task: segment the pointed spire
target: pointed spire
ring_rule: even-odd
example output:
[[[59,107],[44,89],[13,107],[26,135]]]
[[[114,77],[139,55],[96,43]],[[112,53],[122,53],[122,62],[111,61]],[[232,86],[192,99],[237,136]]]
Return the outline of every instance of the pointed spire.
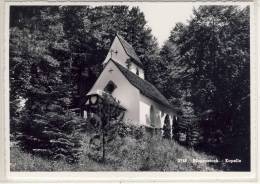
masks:
[[[128,43],[122,36],[117,33],[117,36],[119,40],[125,51],[130,58],[132,58],[134,63],[142,68],[143,68],[142,62],[140,60],[131,44]]]

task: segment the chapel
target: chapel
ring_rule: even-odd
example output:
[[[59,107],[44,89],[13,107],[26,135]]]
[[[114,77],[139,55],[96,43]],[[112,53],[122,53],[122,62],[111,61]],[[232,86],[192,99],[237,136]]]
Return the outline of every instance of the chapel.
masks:
[[[177,116],[172,106],[163,94],[153,85],[145,79],[145,75],[142,63],[132,46],[124,39],[121,35],[117,34],[114,39],[106,57],[103,63],[103,70],[91,89],[87,94],[87,96],[95,94],[100,95],[104,94],[111,95],[124,110],[124,121],[135,124],[145,126],[145,127],[162,128],[166,116],[169,117],[171,126],[173,121]],[[87,116],[87,112],[83,112],[84,116]]]

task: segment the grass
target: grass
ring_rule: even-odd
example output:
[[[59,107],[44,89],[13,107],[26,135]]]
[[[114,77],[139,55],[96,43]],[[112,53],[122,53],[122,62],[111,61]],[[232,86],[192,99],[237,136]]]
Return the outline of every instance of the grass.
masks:
[[[94,153],[90,148],[88,143],[90,138],[88,135],[83,135],[82,147],[82,151],[79,162],[75,164],[69,164],[64,161],[54,161],[50,159],[44,159],[28,153],[25,153],[18,148],[20,147],[11,147],[10,154],[11,152],[11,171],[210,171],[223,170],[225,167],[221,164],[210,165],[209,163],[194,163],[192,159],[209,160],[217,159],[215,157],[194,151],[193,149],[189,149],[180,145],[174,141],[170,141],[158,138],[135,139],[131,137],[117,138],[106,147],[106,162],[104,163],[93,160],[89,155],[97,156],[101,153]],[[187,162],[182,163],[178,162],[178,159],[187,159]]]

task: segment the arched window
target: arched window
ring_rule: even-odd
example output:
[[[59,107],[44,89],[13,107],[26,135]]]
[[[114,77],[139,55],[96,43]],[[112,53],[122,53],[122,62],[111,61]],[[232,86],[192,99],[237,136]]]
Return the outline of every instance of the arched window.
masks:
[[[109,81],[104,89],[104,91],[110,94],[114,93],[113,92],[117,87],[113,81]]]

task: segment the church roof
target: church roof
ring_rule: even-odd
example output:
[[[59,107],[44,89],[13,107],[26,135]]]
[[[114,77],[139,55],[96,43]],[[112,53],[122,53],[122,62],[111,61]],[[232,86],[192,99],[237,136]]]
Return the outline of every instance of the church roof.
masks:
[[[139,66],[143,67],[141,66],[143,66],[133,47],[121,36],[118,33],[117,36],[125,51],[129,57],[133,59],[133,62]]]
[[[173,108],[166,98],[159,92],[159,90],[150,83],[149,82],[144,80],[136,75],[119,64],[111,59],[113,62],[127,79],[130,83],[138,89],[139,89],[141,93],[151,99],[160,104],[172,109]]]

